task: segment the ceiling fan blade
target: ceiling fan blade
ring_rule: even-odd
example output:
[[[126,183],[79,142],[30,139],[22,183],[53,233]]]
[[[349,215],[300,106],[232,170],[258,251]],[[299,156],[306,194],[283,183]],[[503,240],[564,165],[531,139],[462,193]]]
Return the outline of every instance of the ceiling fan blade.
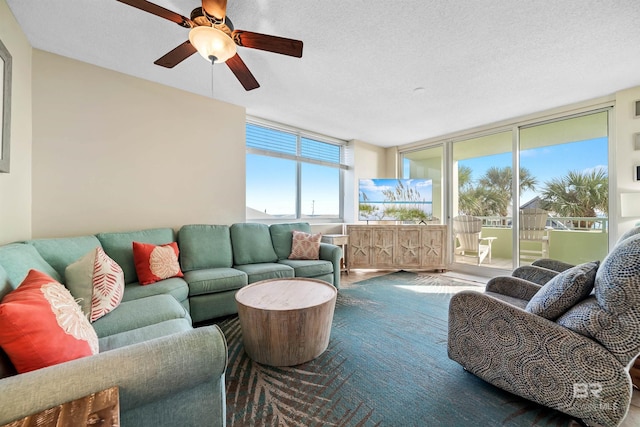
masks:
[[[246,90],[249,91],[261,87],[257,81],[244,62],[237,53],[233,57],[227,60],[226,63],[237,78]]]
[[[150,2],[143,0],[116,0],[122,3],[126,4],[152,14],[176,23],[186,28],[191,28],[195,26],[190,19]]]
[[[300,58],[302,57],[303,43],[302,41],[284,38],[276,36],[262,34],[253,32],[238,30],[234,30],[232,33],[232,37],[236,44],[240,46],[262,50],[276,53]]]
[[[183,43],[172,50],[154,62],[154,64],[168,68],[172,68],[198,51],[196,49],[188,40]]]
[[[206,14],[220,21],[224,19],[226,15],[226,10],[227,0],[202,0],[202,7]]]

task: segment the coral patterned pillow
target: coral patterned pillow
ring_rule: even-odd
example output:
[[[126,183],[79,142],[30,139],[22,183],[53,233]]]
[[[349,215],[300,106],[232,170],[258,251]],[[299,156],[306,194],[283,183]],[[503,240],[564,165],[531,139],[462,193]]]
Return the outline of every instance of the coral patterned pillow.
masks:
[[[120,266],[108,256],[101,247],[97,247],[80,259],[67,267],[65,270],[66,286],[80,305],[85,314],[92,323],[111,311],[119,305],[122,299],[124,291],[124,274]]]
[[[290,259],[309,260],[315,260],[319,259],[320,242],[322,237],[322,233],[311,234],[295,230],[293,230],[292,245],[292,251],[288,258]]]
[[[98,353],[98,339],[97,334],[68,290],[62,285],[46,274],[35,270],[30,270],[26,277],[19,287],[5,296],[0,304],[0,346],[7,354],[18,372],[23,373]]]
[[[183,277],[178,260],[179,254],[179,250],[176,242],[172,242],[164,245],[156,245],[137,242],[133,242],[133,252],[135,265],[139,283],[143,285],[151,284],[161,280],[173,277]]]

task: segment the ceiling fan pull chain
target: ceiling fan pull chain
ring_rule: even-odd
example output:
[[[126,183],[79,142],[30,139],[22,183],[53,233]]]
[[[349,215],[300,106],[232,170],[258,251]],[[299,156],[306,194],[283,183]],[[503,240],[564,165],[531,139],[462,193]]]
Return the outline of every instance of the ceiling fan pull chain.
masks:
[[[213,73],[215,60],[215,57],[214,57],[212,58],[211,59],[211,97],[213,100],[214,96],[214,77]]]

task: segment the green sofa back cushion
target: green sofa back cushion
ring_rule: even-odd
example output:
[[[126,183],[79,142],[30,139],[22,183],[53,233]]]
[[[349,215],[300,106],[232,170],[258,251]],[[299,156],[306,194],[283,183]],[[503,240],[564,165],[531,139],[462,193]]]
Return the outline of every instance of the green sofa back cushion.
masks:
[[[14,289],[18,287],[27,275],[30,269],[34,269],[47,274],[57,281],[61,281],[61,277],[53,267],[47,263],[33,246],[22,243],[14,243],[0,246],[0,263],[6,272],[9,282]]]
[[[186,225],[181,228],[178,233],[178,240],[180,248],[180,264],[184,272],[201,269],[216,268],[230,268],[233,263],[233,256],[229,226],[223,225],[196,225]]]
[[[234,260],[234,264],[238,265],[275,262],[278,258],[274,250],[268,226],[266,224],[252,223],[237,223],[230,226],[230,231],[232,243]]]
[[[66,267],[75,262],[100,245],[100,241],[92,234],[87,236],[61,238],[39,239],[29,240],[25,242],[35,247],[40,255],[58,272],[64,283],[66,283],[65,272]]]
[[[133,255],[133,241],[158,245],[170,243],[175,241],[173,228],[157,228],[151,229],[127,232],[118,232],[100,233],[96,235],[102,246],[106,254],[116,262],[123,270],[126,284],[132,283],[138,281]]]
[[[292,233],[294,230],[308,233],[312,232],[311,231],[309,223],[303,222],[294,223],[272,224],[269,228],[274,249],[279,259],[287,259],[291,253],[292,247]]]

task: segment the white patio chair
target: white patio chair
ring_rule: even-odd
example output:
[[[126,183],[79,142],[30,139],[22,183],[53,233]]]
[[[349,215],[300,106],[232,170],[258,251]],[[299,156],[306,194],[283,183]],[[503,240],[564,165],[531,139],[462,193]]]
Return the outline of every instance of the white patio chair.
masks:
[[[548,211],[538,208],[529,208],[520,210],[519,235],[520,242],[535,242],[540,243],[540,250],[530,249],[520,249],[520,258],[534,260],[540,258],[547,258],[549,255],[549,237],[546,225],[548,217]]]
[[[496,237],[490,237],[484,238],[481,236],[482,226],[482,220],[476,217],[467,215],[460,215],[453,218],[453,231],[458,242],[454,252],[457,255],[476,259],[478,265],[482,263],[485,258],[488,257],[488,263],[491,263],[491,246]]]

